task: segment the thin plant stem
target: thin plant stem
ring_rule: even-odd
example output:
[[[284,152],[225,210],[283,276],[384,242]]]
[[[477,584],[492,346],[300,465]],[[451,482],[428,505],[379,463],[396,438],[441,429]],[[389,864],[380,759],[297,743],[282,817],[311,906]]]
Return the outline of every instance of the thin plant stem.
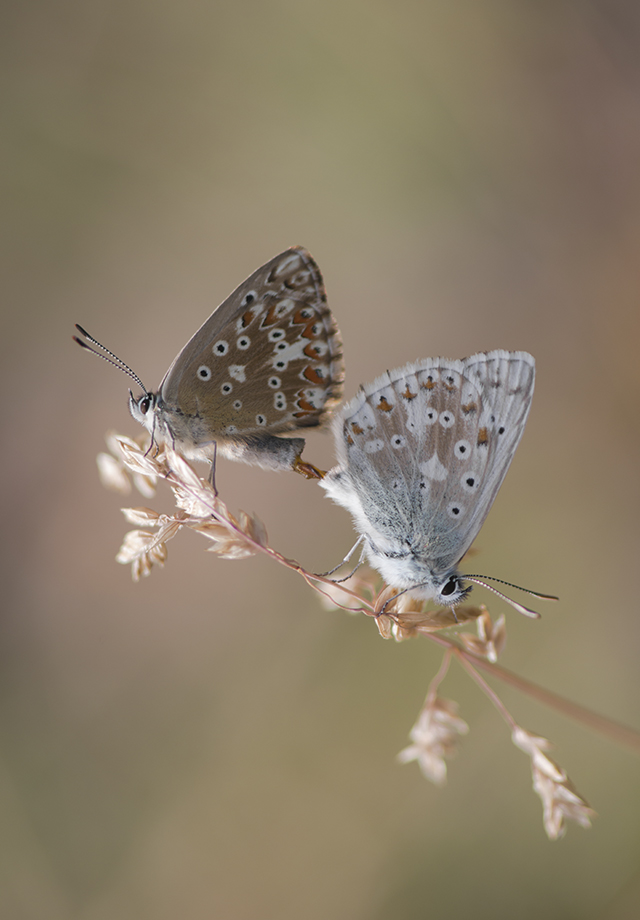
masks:
[[[443,658],[440,668],[430,683],[425,702],[425,706],[432,705],[437,695],[438,688],[444,679],[448,671],[452,656],[454,653],[454,649],[446,649]]]
[[[517,724],[498,696],[481,676],[465,655],[460,654],[452,650],[452,654],[455,654],[461,665],[469,674],[476,683],[490,700],[494,706],[500,713],[510,727],[512,731],[516,728]]]
[[[640,732],[607,717],[602,716],[585,707],[548,690],[533,682],[521,677],[507,669],[474,655],[462,648],[455,642],[437,634],[429,634],[428,639],[442,646],[454,648],[456,657],[472,662],[473,666],[489,673],[532,698],[557,711],[569,718],[628,748],[640,755]]]

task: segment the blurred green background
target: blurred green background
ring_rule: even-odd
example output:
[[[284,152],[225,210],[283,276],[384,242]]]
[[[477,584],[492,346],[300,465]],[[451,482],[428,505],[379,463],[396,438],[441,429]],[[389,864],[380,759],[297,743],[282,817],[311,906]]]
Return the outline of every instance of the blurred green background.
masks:
[[[122,500],[99,487],[94,460],[108,428],[139,434],[126,409],[127,380],[71,345],[72,323],[81,322],[155,387],[175,354],[206,316],[247,274],[289,244],[307,245],[321,266],[344,341],[348,395],[383,371],[421,357],[500,348],[530,350],[539,362],[537,390],[527,430],[507,480],[479,539],[476,569],[562,596],[529,622],[477,590],[496,616],[506,609],[510,636],[504,666],[616,719],[640,727],[638,577],[640,470],[640,7],[637,3],[506,0],[183,1],[29,0],[1,5],[2,156],[3,589],[0,684],[0,917],[24,920],[322,919],[634,918],[640,915],[640,802],[637,758],[508,689],[497,687],[521,725],[555,740],[556,756],[599,815],[591,832],[574,827],[558,844],[546,840],[526,758],[515,749],[498,715],[455,666],[443,688],[472,728],[442,790],[427,784],[416,767],[395,764],[441,655],[429,642],[384,643],[370,621],[323,609],[301,580],[260,558],[228,563],[204,553],[204,542],[187,533],[171,544],[167,568],[137,585],[113,559],[126,528],[120,504],[168,505],[167,498]],[[220,461],[217,482],[232,507],[256,511],[267,524],[273,545],[317,572],[335,563],[353,542],[350,519],[312,483]],[[333,447],[327,434],[310,433],[305,458],[330,465]]]

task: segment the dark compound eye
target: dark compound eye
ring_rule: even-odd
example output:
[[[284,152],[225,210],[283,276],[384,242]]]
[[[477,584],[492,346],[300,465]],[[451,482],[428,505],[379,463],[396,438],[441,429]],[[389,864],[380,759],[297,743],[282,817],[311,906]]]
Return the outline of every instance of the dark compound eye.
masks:
[[[138,407],[140,411],[143,415],[146,415],[149,409],[151,404],[151,400],[149,396],[145,396],[140,399],[138,403]]]
[[[442,596],[447,597],[455,593],[458,588],[458,583],[456,578],[450,577],[443,587],[440,592]]]

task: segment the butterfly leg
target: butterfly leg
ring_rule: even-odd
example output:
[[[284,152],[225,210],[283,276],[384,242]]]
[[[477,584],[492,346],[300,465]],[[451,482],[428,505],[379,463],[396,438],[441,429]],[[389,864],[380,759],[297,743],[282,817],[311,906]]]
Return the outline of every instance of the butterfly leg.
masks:
[[[304,476],[308,479],[315,479],[319,480],[323,479],[327,472],[317,468],[313,465],[305,461],[301,460],[300,456],[297,456],[292,465],[292,470]]]
[[[335,572],[347,562],[348,562],[355,550],[364,540],[364,535],[362,535],[351,548],[341,562],[330,570],[324,573],[316,573],[317,577],[327,577],[331,575]],[[334,579],[334,583],[341,583],[352,577],[363,562],[365,555],[365,550],[363,546],[359,561],[353,570],[345,577],[338,579]]]
[[[387,607],[395,601],[400,597],[405,594],[412,589],[409,588],[402,590],[388,598],[383,605],[380,611],[376,611],[376,616],[382,615],[386,614]]]
[[[217,453],[217,442],[215,441],[213,442],[214,446],[213,453],[209,475],[209,481],[212,488],[215,496],[217,497],[219,493],[218,492],[215,480],[216,467]]]
[[[392,603],[405,594],[413,588],[408,588],[398,592],[386,600],[381,609],[376,615],[385,615],[388,605]],[[449,608],[453,616],[455,623],[459,623],[459,621],[454,607],[450,606]],[[414,586],[414,588],[419,587],[421,586],[419,585]]]

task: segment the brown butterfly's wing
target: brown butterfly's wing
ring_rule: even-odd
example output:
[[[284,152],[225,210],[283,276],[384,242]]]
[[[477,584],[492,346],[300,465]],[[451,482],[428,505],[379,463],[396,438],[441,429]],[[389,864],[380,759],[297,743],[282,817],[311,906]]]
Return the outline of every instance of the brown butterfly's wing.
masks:
[[[204,435],[221,441],[264,433],[271,435],[320,424],[341,398],[344,373],[340,335],[327,303],[321,272],[311,256],[303,247],[294,247],[279,254],[253,273],[212,314],[177,356],[161,384],[160,393],[166,416],[178,412],[183,422],[192,417],[201,439]]]

